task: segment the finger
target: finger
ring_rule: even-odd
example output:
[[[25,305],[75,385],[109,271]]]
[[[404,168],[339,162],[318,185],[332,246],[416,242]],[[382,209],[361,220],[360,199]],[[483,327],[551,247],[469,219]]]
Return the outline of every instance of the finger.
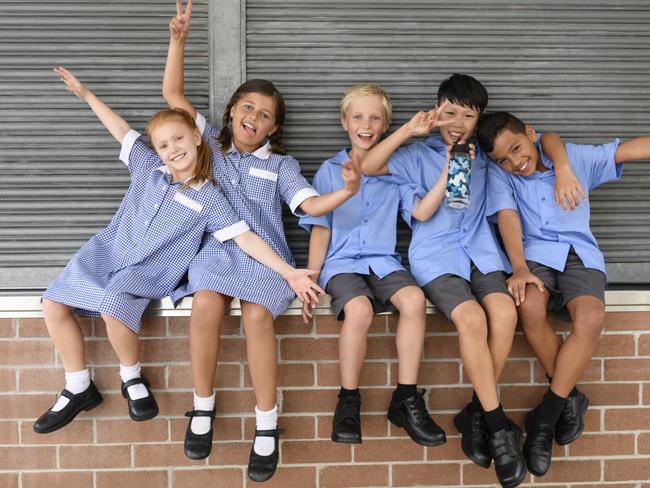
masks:
[[[568,204],[570,208],[572,211],[576,209],[575,208],[576,206],[572,195],[570,193],[564,197],[567,202],[568,200]]]
[[[522,303],[525,301],[525,294],[526,284],[525,282],[521,282],[519,285],[519,302]]]
[[[519,291],[517,286],[516,285],[512,287],[512,291],[511,292],[515,301],[516,306],[518,306],[520,305],[519,296]]]
[[[578,184],[578,188],[577,186],[578,191],[582,197],[583,201],[587,202],[587,195],[582,186]]]
[[[561,205],[564,211],[567,212],[568,210],[568,208],[566,200],[564,195],[560,193],[559,198],[559,202]]]
[[[187,6],[185,12],[185,14],[188,18],[191,17],[192,6],[193,0],[188,0]]]
[[[573,189],[571,196],[574,202],[574,209],[579,206],[580,202],[580,196],[576,189]]]
[[[448,99],[445,99],[445,101],[435,109],[438,114],[440,114],[447,106],[450,103]]]
[[[543,293],[544,289],[544,284],[542,280],[536,277],[535,276],[534,285],[535,283],[539,290],[539,291]]]
[[[315,305],[319,303],[319,299],[315,292],[310,289],[311,290],[307,290],[306,293],[309,297],[310,299],[310,303],[311,303]]]
[[[183,13],[182,4],[182,0],[176,0],[176,8],[177,16],[181,16]]]
[[[434,125],[435,127],[439,127],[449,125],[454,121],[452,120],[446,120],[442,121],[437,119]]]

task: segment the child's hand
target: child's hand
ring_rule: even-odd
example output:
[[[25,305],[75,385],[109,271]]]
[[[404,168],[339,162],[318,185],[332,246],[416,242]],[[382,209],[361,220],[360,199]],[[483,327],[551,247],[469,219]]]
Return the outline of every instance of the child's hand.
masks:
[[[568,211],[569,207],[574,211],[579,204],[581,196],[584,201],[587,201],[587,196],[580,183],[568,165],[566,167],[556,166],[555,170],[556,174],[554,188],[554,194],[556,203],[561,204],[565,212]]]
[[[315,305],[308,302],[303,302],[302,317],[305,324],[309,323],[313,316],[313,311],[315,307]]]
[[[447,163],[448,163],[451,157],[451,151],[453,147],[453,145],[446,145],[446,157]],[[475,145],[473,144],[469,144],[470,151],[469,155],[471,160],[472,162],[475,158]],[[461,143],[463,142],[458,142]]]
[[[361,179],[361,175],[360,166],[358,161],[348,160],[343,163],[342,166],[341,174],[346,188],[350,193],[355,194],[358,192],[360,185]]]
[[[318,295],[326,293],[309,277],[318,275],[319,271],[304,269],[294,269],[286,279],[289,285],[303,303],[308,303],[314,305],[319,303]]]
[[[515,301],[516,306],[518,306],[525,301],[525,291],[527,284],[534,284],[542,293],[544,289],[544,284],[541,279],[540,279],[528,270],[518,271],[513,272],[512,276],[506,280],[508,290],[513,297]]]
[[[54,68],[54,72],[58,74],[60,78],[65,84],[68,91],[74,94],[80,98],[80,99],[85,101],[87,96],[90,92],[71,72],[61,66]]]
[[[177,15],[171,18],[169,25],[170,33],[172,39],[178,41],[183,41],[188,38],[190,27],[189,29],[192,6],[192,0],[188,0],[185,12],[183,12],[182,4],[182,0],[176,0]]]

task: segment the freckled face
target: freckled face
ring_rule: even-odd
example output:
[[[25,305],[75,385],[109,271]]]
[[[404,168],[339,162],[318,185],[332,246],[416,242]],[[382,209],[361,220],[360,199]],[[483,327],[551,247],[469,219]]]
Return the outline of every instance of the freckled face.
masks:
[[[257,149],[277,130],[276,117],[276,110],[275,103],[272,97],[257,93],[245,93],[242,97],[231,109],[230,114],[232,119],[233,137],[233,142],[239,151],[253,152]]]

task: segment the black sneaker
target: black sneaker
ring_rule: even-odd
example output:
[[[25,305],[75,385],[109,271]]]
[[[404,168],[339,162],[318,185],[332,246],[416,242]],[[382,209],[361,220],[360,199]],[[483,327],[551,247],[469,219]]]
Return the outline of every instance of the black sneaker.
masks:
[[[184,441],[184,452],[187,457],[194,460],[198,460],[207,458],[211,452],[213,436],[213,429],[212,422],[214,421],[215,413],[215,408],[210,411],[196,410],[192,410],[185,413],[185,416],[190,418]],[[201,417],[199,416],[210,417],[211,421],[210,430],[204,434],[195,434],[191,429],[192,421],[194,417]]]
[[[484,468],[489,468],[492,458],[489,450],[488,439],[489,432],[484,417],[480,412],[474,411],[470,411],[471,402],[452,419],[457,430],[461,435],[461,446],[464,454],[474,463]]]
[[[333,442],[360,444],[362,441],[360,423],[360,395],[348,396],[340,397],[337,403],[332,424],[332,431],[331,438]]]
[[[500,483],[505,488],[513,488],[521,484],[526,475],[526,465],[521,448],[523,437],[522,433],[519,427],[510,421],[509,427],[488,435],[488,441],[490,453],[494,460],[495,470]]]
[[[526,427],[527,435],[526,440],[523,446],[523,453],[529,471],[534,475],[538,477],[545,475],[550,466],[552,454],[553,441],[555,433],[553,426],[540,422],[536,421],[535,416],[535,410],[533,409],[526,415]]]
[[[279,437],[283,430],[277,428],[269,430],[255,430],[255,437],[259,436],[270,437],[274,437],[274,451],[269,455],[265,456],[257,454],[254,450],[254,441],[251,449],[247,473],[248,477],[253,481],[260,482],[266,481],[272,477],[276,470],[279,458]]]
[[[36,433],[44,434],[55,431],[63,427],[69,423],[83,410],[88,411],[102,403],[103,398],[93,382],[91,380],[89,387],[81,393],[73,394],[65,389],[61,392],[61,396],[63,396],[70,400],[64,408],[55,412],[49,409],[34,422],[33,429]]]
[[[555,427],[555,441],[560,445],[566,445],[571,443],[577,439],[582,433],[584,429],[584,416],[588,408],[589,402],[588,398],[580,391],[576,389],[576,394],[568,397],[559,419]]]
[[[404,428],[413,441],[421,445],[428,446],[435,446],[440,445],[446,442],[445,432],[434,422],[427,410],[423,396],[425,391],[421,390],[416,394],[399,401],[395,401],[395,395],[393,394],[387,415],[388,419],[396,426]]]

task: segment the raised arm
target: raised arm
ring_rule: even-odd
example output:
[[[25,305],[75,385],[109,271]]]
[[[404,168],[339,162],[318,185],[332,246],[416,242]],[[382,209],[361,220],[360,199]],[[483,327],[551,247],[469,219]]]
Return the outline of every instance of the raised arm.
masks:
[[[624,142],[619,145],[615,154],[615,163],[622,163],[632,161],[645,160],[650,158],[650,136],[642,136]]]
[[[434,185],[421,200],[418,200],[411,214],[416,220],[423,222],[429,220],[438,209],[445,196],[446,181],[448,174],[448,167],[449,159],[448,156],[441,174],[439,178]]]
[[[280,274],[303,302],[318,303],[318,294],[323,294],[324,292],[319,286],[310,279],[310,276],[317,275],[318,271],[298,269],[294,268],[287,263],[262,239],[251,231],[247,231],[238,235],[234,239],[238,246],[248,255]]]
[[[82,100],[86,102],[105,127],[120,144],[125,136],[131,129],[130,125],[121,117],[97,97],[69,71],[62,67],[55,67],[54,71],[66,85],[66,89],[77,96]]]
[[[525,290],[528,283],[535,285],[541,291],[543,291],[544,286],[542,281],[530,272],[524,256],[522,230],[518,212],[511,209],[500,210],[497,214],[499,231],[501,235],[507,255],[510,261],[512,267],[513,273],[507,280],[508,289],[514,299],[517,306],[525,301]]]
[[[328,213],[342,204],[358,192],[361,178],[361,174],[358,162],[346,161],[342,166],[341,174],[345,184],[343,188],[318,196],[313,196],[304,200],[299,206],[301,210],[311,216],[321,216]]]
[[[309,244],[309,252],[307,268],[319,272],[311,278],[316,282],[322,268],[329,246],[331,238],[331,229],[318,225],[312,225]],[[315,305],[304,301],[303,306],[303,320],[306,324],[312,316],[312,311]]]
[[[168,105],[173,108],[179,108],[187,111],[194,118],[197,112],[184,94],[184,55],[185,43],[189,33],[192,4],[192,0],[188,0],[187,7],[183,13],[182,0],[176,0],[177,15],[171,19],[169,24],[170,34],[170,40],[167,59],[163,78],[162,95]]]
[[[587,201],[587,195],[572,170],[569,163],[564,144],[558,133],[553,132],[544,132],[540,139],[543,152],[553,161],[555,172],[555,179],[554,190],[555,202],[561,205],[566,212],[569,208],[573,211],[579,204],[581,197],[583,201]]]

